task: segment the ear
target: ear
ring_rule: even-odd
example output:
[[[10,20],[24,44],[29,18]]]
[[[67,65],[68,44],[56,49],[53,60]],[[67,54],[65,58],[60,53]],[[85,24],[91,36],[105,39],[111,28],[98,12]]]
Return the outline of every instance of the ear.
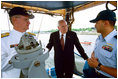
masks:
[[[13,22],[17,20],[16,19],[15,17],[12,17],[12,20]]]
[[[108,20],[106,21],[108,25],[110,25],[109,21]]]
[[[109,25],[109,21],[105,20],[107,21],[104,21],[105,26]]]
[[[60,27],[58,25],[58,30],[60,30]]]

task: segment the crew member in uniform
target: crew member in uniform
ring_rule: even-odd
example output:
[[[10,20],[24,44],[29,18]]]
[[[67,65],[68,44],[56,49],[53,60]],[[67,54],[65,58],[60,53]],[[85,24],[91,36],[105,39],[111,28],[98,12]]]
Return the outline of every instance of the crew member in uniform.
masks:
[[[48,42],[47,47],[50,51],[51,49],[54,45],[54,59],[55,67],[57,78],[72,78],[73,74],[74,66],[75,62],[74,61],[74,45],[75,45],[80,54],[85,60],[89,58],[88,57],[84,51],[84,50],[81,45],[75,32],[69,31],[68,32],[68,27],[66,21],[64,20],[60,20],[58,23],[58,27],[59,31],[57,31],[51,34],[50,37],[49,44]]]
[[[90,59],[88,59],[88,62],[89,66],[95,68],[95,75],[92,76],[95,77],[100,78],[104,78],[111,77],[109,78],[117,77],[117,32],[114,28],[116,20],[116,15],[113,11],[109,10],[105,10],[101,11],[95,19],[90,21],[90,22],[95,23],[96,23],[95,26],[96,29],[98,33],[102,33],[101,34],[97,39],[95,45],[95,47]]]
[[[27,31],[25,30],[28,30],[30,22],[29,23],[29,19],[32,19],[34,16],[33,15],[28,13],[24,8],[18,7],[14,7],[16,8],[12,8],[9,13],[10,20],[13,26],[13,30],[11,31],[9,32],[11,33],[5,33],[1,35],[2,39],[1,37],[1,77],[4,78],[19,78],[21,70],[16,68],[12,68],[14,67],[10,64],[9,65],[9,61],[16,53],[17,55],[17,53],[14,48],[11,47],[13,47],[19,43],[20,41],[21,36]]]

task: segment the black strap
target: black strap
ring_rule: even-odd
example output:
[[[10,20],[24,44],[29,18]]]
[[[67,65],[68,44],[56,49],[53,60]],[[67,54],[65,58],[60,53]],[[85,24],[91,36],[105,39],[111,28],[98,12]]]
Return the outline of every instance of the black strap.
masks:
[[[113,36],[117,39],[117,35]]]

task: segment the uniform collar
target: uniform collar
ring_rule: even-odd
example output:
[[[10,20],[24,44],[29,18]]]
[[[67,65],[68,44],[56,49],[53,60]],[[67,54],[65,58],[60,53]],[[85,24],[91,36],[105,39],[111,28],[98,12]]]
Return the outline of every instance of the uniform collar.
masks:
[[[26,32],[20,32],[14,29],[13,29],[10,34],[15,35],[21,36]]]
[[[102,35],[100,35],[100,40],[104,40],[108,42],[109,41],[116,35],[117,35],[117,31],[115,29],[110,33],[103,39]]]

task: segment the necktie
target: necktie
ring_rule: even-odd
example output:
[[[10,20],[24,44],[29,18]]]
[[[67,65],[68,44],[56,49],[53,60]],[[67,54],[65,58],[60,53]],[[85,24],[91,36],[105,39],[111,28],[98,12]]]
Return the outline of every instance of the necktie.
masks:
[[[64,49],[64,42],[63,33],[61,36],[61,40],[60,40],[62,48],[63,51]]]

